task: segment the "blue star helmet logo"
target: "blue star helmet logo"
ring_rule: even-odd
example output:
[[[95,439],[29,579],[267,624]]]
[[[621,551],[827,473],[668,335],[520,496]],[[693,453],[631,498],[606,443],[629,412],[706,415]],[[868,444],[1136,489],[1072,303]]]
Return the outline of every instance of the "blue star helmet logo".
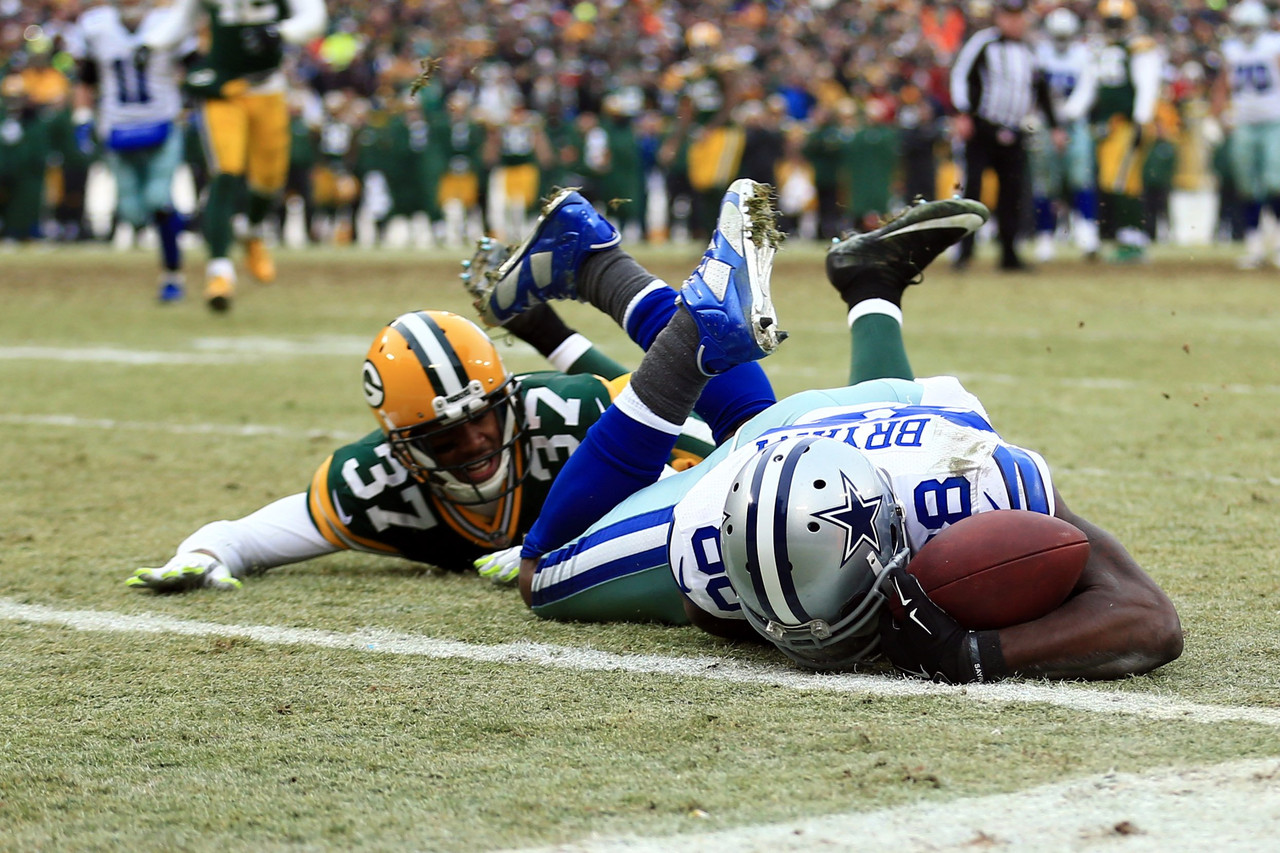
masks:
[[[864,541],[875,551],[879,552],[880,546],[876,522],[884,500],[884,495],[878,495],[864,502],[848,476],[841,472],[843,495],[843,503],[827,509],[812,513],[812,517],[818,518],[841,527],[844,531],[845,541],[842,563],[848,560]]]

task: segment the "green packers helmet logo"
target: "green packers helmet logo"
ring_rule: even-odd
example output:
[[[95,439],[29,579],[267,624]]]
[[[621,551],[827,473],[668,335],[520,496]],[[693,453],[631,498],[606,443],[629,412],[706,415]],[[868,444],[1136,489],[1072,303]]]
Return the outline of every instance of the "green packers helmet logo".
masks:
[[[376,408],[382,405],[385,400],[385,390],[383,380],[376,366],[369,360],[365,360],[362,369],[362,383],[366,401],[371,407]]]

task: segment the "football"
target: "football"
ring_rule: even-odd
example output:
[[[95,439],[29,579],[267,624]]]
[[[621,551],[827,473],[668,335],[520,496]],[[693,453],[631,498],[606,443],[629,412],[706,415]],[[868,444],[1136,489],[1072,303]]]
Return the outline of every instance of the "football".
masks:
[[[906,570],[917,578],[928,596],[964,627],[974,630],[998,629],[1031,621],[1052,611],[1064,602],[1077,582],[1089,557],[1090,545],[1084,533],[1071,524],[1053,516],[1022,510],[998,510],[975,514],[948,527],[931,539],[909,563]]]

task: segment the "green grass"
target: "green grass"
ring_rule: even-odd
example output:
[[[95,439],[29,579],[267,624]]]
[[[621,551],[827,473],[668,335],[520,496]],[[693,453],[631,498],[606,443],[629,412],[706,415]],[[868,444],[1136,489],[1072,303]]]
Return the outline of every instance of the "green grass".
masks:
[[[94,632],[0,621],[0,849],[471,849],[571,842],[590,836],[684,832],[1020,789],[1078,775],[1280,755],[1274,729],[1258,724],[1160,721],[1027,704],[977,703],[960,694],[890,698],[617,671],[591,672],[266,644],[237,638]],[[182,538],[207,520],[236,517],[305,486],[314,468],[336,444],[374,426],[359,392],[360,356],[382,324],[411,307],[471,310],[454,277],[458,258],[441,253],[281,252],[278,285],[245,285],[230,315],[212,317],[197,299],[164,308],[153,303],[153,258],[90,248],[0,256],[0,598],[50,607],[349,632],[367,627],[486,645],[517,640],[626,653],[776,663],[766,650],[729,646],[690,628],[544,623],[529,615],[512,589],[373,556],[343,553],[248,580],[243,592],[157,597],[123,587],[133,567],[163,563]],[[1068,259],[1023,277],[990,274],[982,259],[963,277],[941,265],[906,296],[906,338],[917,374],[954,373],[981,397],[1006,438],[1044,453],[1070,506],[1116,533],[1179,606],[1188,638],[1183,658],[1147,677],[1087,688],[1262,709],[1280,707],[1280,572],[1274,533],[1280,487],[1275,410],[1280,399],[1280,329],[1275,272],[1236,273],[1229,248],[1166,249],[1148,266],[1120,269]],[[789,340],[765,365],[780,394],[844,382],[849,358],[843,308],[823,278],[820,250],[792,241],[778,254],[773,286]],[[587,306],[568,304],[564,316],[620,359],[634,364],[640,352]],[[697,261],[698,248],[636,251],[655,272],[677,283]],[[501,349],[516,370],[542,366],[525,346]],[[160,353],[148,363],[125,363],[124,353]],[[235,435],[234,427],[269,427],[275,432]]]

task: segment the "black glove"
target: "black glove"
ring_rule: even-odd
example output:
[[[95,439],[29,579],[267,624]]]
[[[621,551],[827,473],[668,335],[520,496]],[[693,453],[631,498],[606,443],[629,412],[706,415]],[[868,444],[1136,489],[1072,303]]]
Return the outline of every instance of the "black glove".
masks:
[[[880,617],[880,650],[896,668],[906,674],[952,684],[996,681],[1008,674],[997,631],[978,632],[965,629],[926,596],[918,580],[901,567],[889,569],[886,591],[889,600]]]
[[[240,35],[242,46],[247,55],[257,57],[268,56],[281,50],[281,38],[277,24],[271,23],[262,25],[243,27],[240,31]]]

